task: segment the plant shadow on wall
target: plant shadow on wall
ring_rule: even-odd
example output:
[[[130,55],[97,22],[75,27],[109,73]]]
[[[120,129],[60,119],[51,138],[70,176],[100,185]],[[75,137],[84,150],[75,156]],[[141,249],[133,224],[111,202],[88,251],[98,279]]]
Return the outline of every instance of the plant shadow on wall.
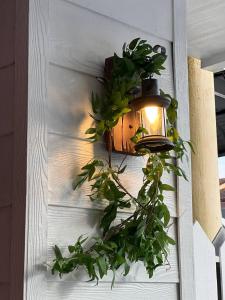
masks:
[[[97,281],[107,275],[110,270],[113,274],[112,287],[114,283],[116,270],[123,268],[124,277],[129,273],[131,264],[139,261],[143,263],[150,278],[152,277],[156,268],[169,263],[168,261],[169,245],[175,245],[175,241],[168,235],[170,223],[170,212],[164,201],[164,191],[174,191],[174,187],[161,181],[164,172],[173,173],[177,176],[186,177],[178,162],[188,155],[187,144],[192,148],[190,141],[184,141],[179,135],[176,126],[178,104],[177,100],[160,90],[160,96],[168,103],[166,116],[166,137],[170,146],[153,152],[151,147],[141,147],[143,139],[150,134],[144,126],[137,128],[136,133],[131,139],[136,149],[136,155],[146,155],[146,166],[142,168],[143,176],[143,183],[136,197],[123,185],[121,178],[126,171],[126,154],[119,165],[112,165],[112,132],[119,120],[131,111],[135,92],[142,82],[151,78],[155,75],[161,75],[166,57],[165,51],[157,52],[164,47],[157,46],[153,47],[144,40],[136,37],[128,45],[124,44],[122,57],[113,56],[112,70],[110,78],[101,78],[104,90],[103,97],[92,93],[92,108],[93,112],[90,116],[95,120],[95,127],[87,129],[86,134],[90,135],[89,140],[92,144],[108,134],[108,159],[93,159],[83,166],[80,173],[74,182],[73,188],[76,189],[86,182],[90,182],[91,190],[89,197],[91,201],[107,201],[107,205],[104,211],[99,224],[102,235],[90,238],[82,236],[72,245],[68,246],[69,256],[63,256],[58,246],[54,247],[55,258],[51,267],[53,274],[57,272],[60,277],[77,269],[81,266],[85,267],[90,279]],[[125,218],[117,222],[119,210],[127,209],[134,205],[135,209]]]

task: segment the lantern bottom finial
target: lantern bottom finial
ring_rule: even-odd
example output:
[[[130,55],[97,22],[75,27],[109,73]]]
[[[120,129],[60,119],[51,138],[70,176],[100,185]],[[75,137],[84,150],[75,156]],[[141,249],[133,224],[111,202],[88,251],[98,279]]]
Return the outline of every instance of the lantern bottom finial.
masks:
[[[163,152],[171,150],[174,148],[174,144],[166,137],[162,136],[145,136],[147,137],[143,137],[135,146],[135,150],[138,151],[142,151],[146,149],[150,150],[152,153]]]

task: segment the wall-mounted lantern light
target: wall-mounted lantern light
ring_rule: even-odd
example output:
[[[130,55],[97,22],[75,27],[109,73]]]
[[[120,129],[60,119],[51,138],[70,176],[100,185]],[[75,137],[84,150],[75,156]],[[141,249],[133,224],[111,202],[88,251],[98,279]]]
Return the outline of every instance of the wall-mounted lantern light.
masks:
[[[167,138],[166,117],[166,111],[170,104],[170,99],[161,96],[159,92],[157,79],[150,78],[142,80],[142,85],[141,92],[136,91],[140,96],[136,94],[130,104],[131,111],[124,115],[118,123],[109,134],[106,135],[106,145],[109,150],[109,139],[111,142],[112,150],[116,152],[124,153],[132,155],[139,155],[146,149],[154,153],[172,150],[174,146],[172,142]],[[105,64],[105,77],[110,79],[113,62],[113,58],[111,57],[106,59]],[[141,139],[135,145],[131,140],[139,127],[146,128],[145,132],[143,131]],[[155,45],[154,52],[161,48],[161,53],[165,53],[165,48],[158,45]]]
[[[172,142],[167,138],[166,119],[166,110],[170,104],[170,99],[166,98],[159,95],[157,79],[144,79],[142,82],[142,93],[141,97],[135,99],[131,102],[130,107],[137,112],[140,119],[139,122],[141,126],[147,130],[143,133],[141,138],[135,146],[135,150],[138,151],[145,149],[147,149],[153,152],[159,152],[172,150],[174,146]]]

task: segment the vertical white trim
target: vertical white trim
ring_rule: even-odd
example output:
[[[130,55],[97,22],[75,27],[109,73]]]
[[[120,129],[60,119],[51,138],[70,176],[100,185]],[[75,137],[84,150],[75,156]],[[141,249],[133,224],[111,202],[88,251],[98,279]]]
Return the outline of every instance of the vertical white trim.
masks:
[[[45,268],[44,264],[47,259],[47,126],[46,122],[47,98],[47,84],[48,62],[47,56],[48,48],[48,19],[49,9],[48,0],[29,0],[29,32],[28,87],[28,122],[27,145],[27,197],[26,220],[25,268],[24,281],[24,299],[41,300],[46,299],[46,295],[47,285]]]
[[[196,300],[214,300],[218,299],[217,286],[216,262],[215,248],[198,222],[196,221],[194,225],[194,262],[195,278]]]
[[[181,167],[184,169],[189,179],[189,183],[183,179],[178,178],[177,182],[178,194],[177,192],[178,210],[178,241],[180,277],[180,299],[185,300],[195,300],[194,275],[193,241],[192,207],[192,188],[191,183],[190,160],[188,162],[184,162]],[[174,41],[173,45],[174,57],[174,72],[175,94],[179,102],[179,109],[177,126],[180,134],[185,140],[190,140],[190,134],[189,110],[188,91],[187,60],[186,37],[186,1],[174,0]]]

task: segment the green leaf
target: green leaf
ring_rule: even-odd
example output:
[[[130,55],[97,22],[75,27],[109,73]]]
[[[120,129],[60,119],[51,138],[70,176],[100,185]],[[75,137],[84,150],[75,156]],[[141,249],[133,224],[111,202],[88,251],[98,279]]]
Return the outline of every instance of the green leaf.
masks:
[[[88,237],[84,238],[82,237],[85,235],[80,235],[77,241],[77,243],[81,244],[81,245],[87,241]]]
[[[58,260],[63,259],[62,254],[58,246],[56,244],[54,247],[54,251],[55,255]]]
[[[129,49],[132,50],[137,46],[138,42],[140,39],[141,38],[136,38],[132,40],[129,45]]]
[[[144,219],[140,221],[137,227],[137,230],[135,235],[138,237],[139,237],[144,233],[146,226],[146,220]]]
[[[115,203],[111,203],[106,207],[104,211],[104,215],[101,220],[100,224],[100,228],[103,228],[103,236],[107,232],[111,224],[115,219],[117,214],[117,205]]]
[[[69,245],[68,248],[69,252],[72,253],[75,251],[75,247],[71,245]]]
[[[77,177],[76,180],[73,181],[72,186],[73,190],[75,190],[79,187],[86,181],[87,177],[86,176],[81,178]]]
[[[123,276],[125,276],[129,273],[130,269],[130,264],[129,266],[127,262],[125,262],[124,267],[124,272]]]
[[[167,240],[169,244],[174,245],[176,245],[176,241],[171,238],[172,237],[167,236]]]
[[[100,109],[100,105],[101,101],[98,95],[93,93],[92,91],[91,103],[92,101],[92,109],[94,114],[97,114],[99,109]]]
[[[111,290],[114,286],[115,280],[115,271],[116,270],[112,269],[113,273],[113,276],[111,284]]]
[[[173,186],[166,184],[161,184],[160,187],[161,190],[170,191],[175,191],[175,188]]]
[[[162,204],[161,208],[163,213],[164,221],[164,226],[167,226],[170,220],[170,213],[166,205],[164,204]]]
[[[85,165],[85,166],[82,167],[82,170],[90,170],[94,168],[95,167],[103,167],[104,165],[103,161],[99,160],[95,160],[97,159],[94,160],[90,163]]]
[[[100,278],[104,278],[102,277],[107,274],[107,266],[106,261],[104,257],[99,257],[97,260],[98,267],[99,269]]]
[[[145,133],[143,134],[148,134],[148,130],[147,129],[143,127],[139,127],[137,130],[136,134]]]
[[[193,145],[191,141],[187,141],[188,144],[191,149],[191,150],[195,155],[195,150]]]
[[[131,111],[131,109],[127,107],[126,107],[121,110],[121,114],[125,114]]]
[[[96,132],[96,128],[90,128],[86,130],[85,133],[86,134],[92,134]]]

